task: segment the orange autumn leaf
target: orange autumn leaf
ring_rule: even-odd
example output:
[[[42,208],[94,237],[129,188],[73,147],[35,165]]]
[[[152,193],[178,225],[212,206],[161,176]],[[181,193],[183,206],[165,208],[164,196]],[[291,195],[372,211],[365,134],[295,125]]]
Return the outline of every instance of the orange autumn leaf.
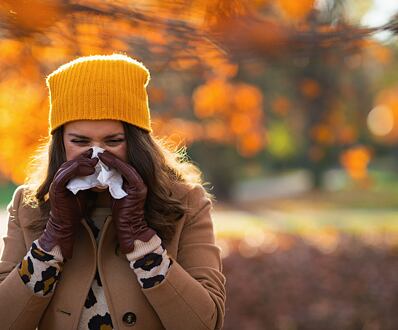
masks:
[[[249,157],[254,155],[264,148],[265,141],[262,123],[263,117],[263,97],[261,92],[257,87],[243,83],[231,83],[221,79],[212,79],[196,89],[193,95],[194,109],[196,115],[203,120],[213,119],[205,124],[205,138],[210,140],[227,143],[236,142],[239,152],[244,156]]]
[[[249,131],[252,126],[251,117],[246,114],[235,113],[231,115],[230,126],[233,133],[238,134],[238,135],[246,132]]]
[[[261,109],[263,100],[263,96],[260,90],[256,87],[246,84],[240,83],[242,84],[235,85],[234,92],[230,97],[233,97],[233,101],[238,108],[242,111],[247,112],[252,112],[256,113]]]
[[[345,125],[338,130],[338,139],[341,144],[350,144],[355,142],[358,138],[358,133],[355,128],[347,125]]]
[[[340,155],[340,162],[347,172],[353,179],[358,180],[365,179],[368,175],[368,171],[367,171],[369,163],[371,159],[371,153],[370,149],[364,146],[359,146],[347,150]]]
[[[370,57],[371,57],[380,63],[385,65],[390,63],[392,59],[393,55],[391,49],[388,47],[377,42],[370,42],[372,43],[368,43],[367,48],[365,49]]]
[[[15,58],[15,54],[19,54],[22,50],[24,46],[23,45],[20,41],[11,39],[4,39],[0,40],[0,52],[2,61],[7,61],[11,60]]]
[[[0,122],[0,172],[5,176],[9,178],[16,183],[23,183],[25,176],[25,170],[30,157],[37,146],[39,136],[43,137],[47,135],[47,101],[31,86],[25,86],[16,80],[8,80],[7,83],[0,84],[0,111],[2,115],[2,119]],[[29,120],[34,117],[36,120]],[[18,93],[14,92],[18,89]],[[8,110],[13,109],[13,111]]]
[[[213,74],[215,76],[219,78],[228,79],[233,78],[237,73],[239,68],[237,64],[230,61],[222,54],[216,49],[200,48],[204,45],[196,45],[198,51],[202,54],[206,64]]]
[[[154,116],[152,125],[154,130],[157,136],[165,137],[176,145],[189,144],[193,142],[202,138],[204,129],[200,123],[190,121],[179,118],[175,118],[165,119],[158,116]]]
[[[31,49],[33,58],[40,58],[42,62],[51,63],[58,63],[64,59],[68,56],[70,51],[66,46],[66,45],[61,43],[56,45],[55,41],[52,46],[47,46],[49,47],[44,46],[32,45]]]
[[[204,136],[206,139],[217,142],[222,143],[230,143],[230,138],[231,138],[227,125],[222,121],[218,120],[214,120],[209,122],[205,124],[204,129],[205,129]]]
[[[53,0],[55,1],[32,0],[28,1],[22,0],[3,0],[0,8],[0,12],[6,19],[10,23],[24,31],[29,33],[30,32],[44,29],[56,23],[59,18],[64,14],[64,10],[62,1]]]
[[[230,101],[229,98],[232,93],[231,87],[225,81],[218,79],[214,79],[199,87],[195,91],[193,95],[194,107],[194,111],[198,118],[204,118],[209,117],[226,109],[229,108]]]
[[[313,9],[315,1],[316,0],[302,0],[298,1],[286,0],[276,0],[275,3],[276,5],[288,19],[297,20],[301,20],[307,16],[309,12]]]
[[[319,83],[313,79],[312,79],[307,78],[302,80],[299,87],[302,94],[306,97],[310,99],[314,99],[314,98],[318,97],[321,91]]]
[[[171,67],[176,70],[188,70],[193,68],[198,65],[198,60],[193,58],[177,58],[176,60],[170,63],[170,67]],[[153,50],[154,50],[156,46],[150,48]]]
[[[334,141],[334,135],[331,129],[332,128],[327,125],[323,124],[318,124],[318,125],[312,128],[311,131],[311,135],[314,139],[316,141],[320,144],[331,145]]]
[[[264,144],[264,139],[260,132],[252,131],[242,136],[241,137],[238,142],[238,149],[239,153],[243,156],[249,157],[254,155],[257,153],[263,148]]]
[[[260,21],[239,22],[230,22],[229,26],[225,26],[221,32],[227,36],[231,35],[234,36],[232,43],[236,40],[244,40],[244,44],[236,44],[241,47],[261,50],[265,51],[269,54],[277,55],[284,51],[288,48],[289,40],[289,31],[286,26],[280,23],[280,20],[267,17]],[[263,32],[267,30],[267,34]]]
[[[250,113],[254,116],[258,117],[262,110],[263,97],[261,92],[258,88],[248,84],[238,83],[240,84],[233,84],[221,79],[212,79],[205,84],[197,88],[193,94],[194,108],[195,113],[199,118],[203,118],[211,116],[215,114],[229,114],[237,111]]]
[[[241,83],[233,84],[220,79],[214,79],[209,81],[205,84],[197,88],[193,95],[194,110],[197,117],[203,119],[217,116],[222,118],[229,124],[229,128],[233,134],[240,135],[250,131],[256,131],[261,126],[263,113],[262,110],[263,99],[261,91],[258,88],[248,84]]]
[[[154,86],[150,86],[152,87],[148,88],[148,96],[153,103],[160,103],[164,101],[166,99],[166,95],[164,89]]]

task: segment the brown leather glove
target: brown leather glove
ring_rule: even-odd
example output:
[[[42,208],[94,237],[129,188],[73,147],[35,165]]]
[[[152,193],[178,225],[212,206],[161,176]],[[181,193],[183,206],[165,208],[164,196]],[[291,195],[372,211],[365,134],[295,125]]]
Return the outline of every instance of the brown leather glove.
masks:
[[[143,180],[134,167],[120,159],[106,149],[103,153],[99,153],[98,156],[103,163],[108,166],[117,170],[123,176],[123,188],[128,195],[120,199],[116,199],[112,198],[112,206],[111,204],[113,222],[115,222],[117,234],[120,246],[120,251],[125,254],[134,251],[134,241],[138,239],[145,242],[149,241],[156,233],[153,229],[148,226],[144,218],[144,209],[147,193],[147,187]]]
[[[99,158],[91,158],[93,150],[91,148],[76,158],[63,163],[55,175],[49,189],[50,209],[49,219],[44,232],[39,239],[39,244],[44,250],[49,251],[56,245],[60,246],[63,257],[69,260],[72,256],[74,237],[75,232],[82,217],[85,215],[87,198],[89,194],[89,190],[80,191],[75,195],[65,187],[69,180],[77,176],[87,176],[95,173],[95,166]]]

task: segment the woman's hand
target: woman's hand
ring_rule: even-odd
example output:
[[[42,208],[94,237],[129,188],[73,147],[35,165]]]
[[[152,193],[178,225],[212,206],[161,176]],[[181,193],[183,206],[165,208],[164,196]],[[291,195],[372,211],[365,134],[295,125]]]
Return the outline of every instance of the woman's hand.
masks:
[[[112,199],[112,211],[113,219],[115,223],[121,252],[125,254],[134,251],[134,241],[138,239],[144,242],[148,241],[157,233],[148,226],[144,218],[144,209],[147,193],[147,188],[143,180],[134,167],[120,159],[106,149],[103,153],[99,153],[98,156],[103,163],[108,166],[117,170],[123,176],[123,188],[128,195],[120,199]]]
[[[66,188],[67,183],[73,178],[77,176],[87,176],[95,173],[95,166],[98,162],[98,158],[91,158],[93,150],[91,148],[76,158],[63,163],[55,175],[49,189],[49,197],[51,206],[49,219],[46,225],[46,229],[39,239],[39,244],[44,250],[49,251],[56,245],[60,246],[63,257],[68,259],[72,257],[74,237],[75,232],[81,219],[85,214],[87,202],[88,190],[79,191],[76,195]]]

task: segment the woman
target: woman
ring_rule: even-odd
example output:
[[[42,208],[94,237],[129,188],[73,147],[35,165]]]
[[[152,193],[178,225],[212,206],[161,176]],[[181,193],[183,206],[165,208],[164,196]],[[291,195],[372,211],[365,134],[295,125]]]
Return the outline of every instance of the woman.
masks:
[[[37,157],[36,171],[31,171],[26,183],[17,188],[8,206],[9,220],[0,263],[0,325],[5,329],[122,329],[132,326],[138,329],[220,329],[223,323],[225,296],[225,279],[221,272],[220,252],[214,241],[213,225],[210,214],[212,202],[201,183],[199,170],[169,150],[152,135],[146,87],[150,78],[148,71],[142,63],[122,54],[84,56],[63,65],[45,79],[50,93],[49,140]],[[106,188],[91,188],[73,193],[66,187],[70,179],[92,175],[99,160],[122,176],[126,197],[115,199]],[[104,151],[93,158],[93,147],[102,147]]]

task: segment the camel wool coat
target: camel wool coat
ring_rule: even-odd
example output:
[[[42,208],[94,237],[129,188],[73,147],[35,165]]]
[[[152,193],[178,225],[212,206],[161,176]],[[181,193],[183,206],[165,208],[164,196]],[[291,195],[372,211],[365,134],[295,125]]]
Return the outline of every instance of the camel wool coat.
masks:
[[[17,271],[17,266],[30,249],[32,242],[40,236],[42,232],[34,232],[27,228],[31,222],[42,217],[39,210],[22,203],[23,184],[17,188],[7,208],[9,213],[8,227],[0,260],[0,329],[16,329],[25,330],[37,328],[41,330],[68,329],[77,329],[85,300],[97,268],[102,282],[107,304],[115,329],[172,329],[221,329],[223,324],[225,304],[225,278],[222,273],[220,250],[214,243],[213,225],[210,214],[212,204],[205,194],[204,187],[197,185],[189,188],[185,185],[177,184],[172,193],[176,198],[180,198],[190,209],[177,223],[176,233],[170,243],[164,245],[173,262],[165,278],[160,284],[148,289],[141,288],[133,271],[129,266],[126,256],[117,250],[117,239],[112,215],[105,219],[98,246],[85,220],[81,220],[74,244],[73,257],[64,263],[63,270],[53,293],[49,296],[38,296],[24,284]]]

